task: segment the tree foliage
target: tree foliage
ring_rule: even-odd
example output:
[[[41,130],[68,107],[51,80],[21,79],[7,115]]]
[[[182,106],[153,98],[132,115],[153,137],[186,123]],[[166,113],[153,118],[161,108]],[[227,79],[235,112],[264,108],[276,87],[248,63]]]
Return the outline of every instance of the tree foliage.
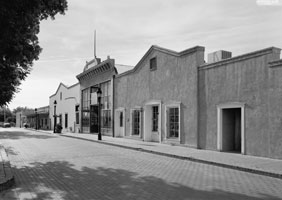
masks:
[[[13,114],[9,108],[5,107],[0,107],[0,122],[7,122],[8,120],[8,119],[13,117]]]
[[[18,106],[18,108],[17,106],[14,110],[13,108],[13,113],[16,114],[18,112],[22,112],[20,111],[30,113],[34,112],[34,109],[32,108]]]
[[[40,32],[40,21],[48,18],[55,19],[55,14],[64,14],[67,9],[67,0],[1,0],[0,3],[0,74],[0,107],[8,103],[12,100],[14,94],[19,90],[18,88],[20,84],[27,76],[30,72],[32,67],[33,61],[38,59],[42,49],[39,45],[37,34]]]

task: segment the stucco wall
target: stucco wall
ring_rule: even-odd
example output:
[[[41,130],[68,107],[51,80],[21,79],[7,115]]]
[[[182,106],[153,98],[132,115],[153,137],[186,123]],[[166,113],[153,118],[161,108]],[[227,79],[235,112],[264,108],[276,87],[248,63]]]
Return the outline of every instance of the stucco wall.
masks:
[[[269,96],[269,121],[268,119],[269,124],[268,137],[265,143],[269,146],[268,151],[268,155],[272,156],[270,157],[278,158],[282,159],[282,133],[281,135],[282,127],[282,62],[279,63],[281,64],[274,67],[270,67],[269,70],[269,90],[268,88]]]
[[[137,106],[143,107],[147,102],[156,100],[162,102],[162,116],[161,133],[163,139],[166,126],[165,125],[165,112],[164,105],[173,102],[181,102],[181,138],[181,142],[195,147],[197,146],[197,65],[202,64],[204,60],[203,50],[203,49],[181,56],[177,56],[156,50],[149,51],[149,54],[145,56],[135,69],[125,75],[117,76],[114,86],[115,88],[115,108],[125,107],[126,136],[130,134],[130,110]],[[157,57],[157,70],[151,71],[150,68],[150,58]]]
[[[49,114],[51,121],[51,129],[53,129],[54,125],[54,101],[56,100],[57,103],[56,108],[56,115],[62,115],[62,124],[63,130],[61,131],[71,132],[69,131],[74,131],[78,132],[79,124],[77,125],[75,122],[75,106],[80,104],[80,85],[78,84],[68,87],[63,86],[61,83],[56,93],[49,98],[49,102],[50,110]],[[66,112],[68,115],[68,126],[69,127],[65,128],[65,116]],[[60,99],[60,94],[62,91],[62,99]],[[59,123],[59,118],[57,118],[57,123]]]
[[[269,93],[269,73],[268,62],[279,59],[279,55],[276,48],[270,48],[270,49],[241,57],[232,59],[226,62],[219,62],[218,64],[210,65],[206,65],[199,68],[199,140],[200,148],[217,150],[217,105],[233,102],[239,102],[245,104],[245,144],[246,154],[253,155],[271,157],[282,157],[276,153],[269,153],[273,147],[274,143],[271,143],[275,140],[271,135],[270,128],[272,124],[270,121],[271,110],[269,110],[272,106],[273,97]]]

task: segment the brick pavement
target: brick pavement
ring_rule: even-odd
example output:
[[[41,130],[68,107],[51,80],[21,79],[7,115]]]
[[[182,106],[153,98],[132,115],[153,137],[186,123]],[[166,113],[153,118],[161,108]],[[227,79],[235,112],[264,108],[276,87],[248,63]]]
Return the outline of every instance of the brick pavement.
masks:
[[[67,200],[76,199],[82,200],[103,199],[176,199],[180,200],[189,199],[215,199],[219,200],[228,199],[247,199],[255,200],[262,199],[281,200],[282,194],[282,180],[274,178],[252,174],[230,169],[169,157],[161,156],[145,152],[122,148],[110,145],[102,145],[101,143],[91,142],[37,132],[23,132],[19,131],[13,134],[7,134],[3,138],[0,132],[0,139],[8,150],[9,156],[15,173],[16,185],[12,190],[0,194],[0,199],[63,199]]]
[[[143,141],[124,138],[115,138],[107,136],[103,136],[102,141],[98,141],[100,142],[111,145],[134,149],[140,151],[148,152],[157,154],[167,156],[199,162],[238,170],[269,176],[278,178],[282,178],[282,160],[265,158],[261,157],[252,156],[230,153],[196,149],[180,146],[173,146],[168,144],[164,144],[149,142],[143,142]],[[83,139],[97,142],[98,140],[97,135],[89,134],[67,133],[61,134],[61,136],[77,138],[78,139]],[[46,131],[51,134],[52,134],[52,131]]]
[[[14,177],[13,173],[11,169],[10,162],[8,158],[7,154],[3,146],[0,143],[0,192],[9,188],[13,186],[14,182]]]

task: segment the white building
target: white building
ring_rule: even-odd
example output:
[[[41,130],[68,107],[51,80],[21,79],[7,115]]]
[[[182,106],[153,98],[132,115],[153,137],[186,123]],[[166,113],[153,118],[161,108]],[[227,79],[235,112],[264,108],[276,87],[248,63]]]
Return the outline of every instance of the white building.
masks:
[[[49,103],[50,111],[49,113],[51,121],[51,129],[54,129],[54,121],[62,126],[62,132],[80,132],[80,118],[79,114],[80,106],[80,87],[79,83],[77,83],[71,86],[67,86],[62,83],[60,83],[56,92],[56,93],[49,97]]]

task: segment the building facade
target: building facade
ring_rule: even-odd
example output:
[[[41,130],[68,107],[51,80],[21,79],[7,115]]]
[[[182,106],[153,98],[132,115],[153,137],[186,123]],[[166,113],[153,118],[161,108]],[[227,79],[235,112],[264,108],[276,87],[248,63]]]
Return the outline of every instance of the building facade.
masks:
[[[53,95],[49,97],[49,110],[50,108],[49,117],[51,122],[50,125],[51,129],[54,129],[55,122],[61,125],[63,129],[61,130],[64,132],[79,132],[81,131],[80,126],[80,88],[79,83],[77,83],[71,86],[67,86],[62,83],[59,84],[57,91]]]
[[[51,128],[51,123],[49,113],[49,105],[47,106],[37,108],[36,117],[35,115],[36,119],[36,123],[37,129],[50,130]]]
[[[197,74],[198,70],[198,66],[204,64],[204,47],[197,46],[181,52],[177,52],[156,46],[152,46],[135,67],[134,69],[116,76],[114,87],[115,123],[115,137],[128,137],[147,141],[185,144],[192,147],[197,147],[198,141],[198,115],[198,78]]]
[[[282,63],[280,59],[280,49],[273,47],[226,59],[213,60],[203,65],[199,66],[199,85],[198,89],[199,93],[199,130],[198,134],[199,138],[199,148],[212,150],[236,152],[251,155],[282,159],[282,137],[281,133],[282,121],[281,109],[282,103],[282,97],[281,93],[282,83]]]
[[[115,66],[115,60],[108,57],[105,61],[101,62],[99,58],[96,58],[86,63],[83,72],[76,76],[79,81],[80,86],[81,106],[81,122],[80,126],[83,133],[98,133],[99,125],[98,123],[100,118],[101,120],[101,134],[106,135],[113,136],[113,89],[114,77],[117,73]],[[97,99],[97,88],[101,88],[102,93],[101,102],[101,119],[99,115],[99,107]]]
[[[282,159],[282,137],[281,133],[282,121],[281,111],[282,107],[282,61],[280,57],[280,49],[273,47],[233,57],[231,52],[223,51],[216,52],[208,55],[208,62],[204,62],[204,47],[196,47],[180,52],[176,52],[156,46],[152,46],[139,62],[134,69],[116,76],[114,80],[114,121],[116,137],[125,137],[155,142],[182,144],[186,146],[205,149]]]

